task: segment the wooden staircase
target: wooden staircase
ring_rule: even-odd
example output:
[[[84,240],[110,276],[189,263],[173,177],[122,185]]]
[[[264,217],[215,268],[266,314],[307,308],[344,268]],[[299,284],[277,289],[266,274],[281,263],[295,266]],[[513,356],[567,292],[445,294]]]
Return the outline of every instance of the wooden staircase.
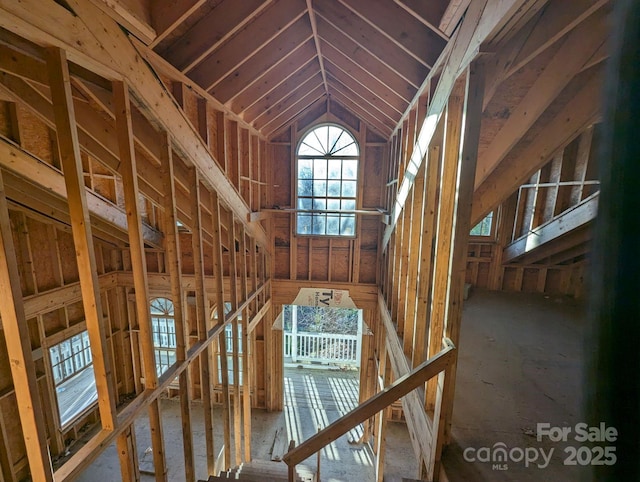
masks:
[[[250,462],[241,464],[241,465],[230,470],[221,472],[218,476],[210,476],[207,482],[214,482],[232,480],[241,480],[247,482],[288,482],[288,467],[285,463],[261,460],[253,460]],[[303,465],[296,466],[296,482],[316,482],[315,472]]]

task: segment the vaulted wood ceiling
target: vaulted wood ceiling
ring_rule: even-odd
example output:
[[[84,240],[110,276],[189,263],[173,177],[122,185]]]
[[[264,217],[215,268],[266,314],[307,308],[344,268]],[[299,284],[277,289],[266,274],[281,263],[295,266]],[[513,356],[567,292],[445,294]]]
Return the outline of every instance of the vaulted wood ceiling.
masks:
[[[441,53],[464,7],[469,2],[440,0],[204,0],[203,1],[150,2],[150,18],[154,31],[148,43],[161,56],[214,97],[268,137],[290,124],[298,114],[316,102],[339,103],[386,137],[392,133]]]

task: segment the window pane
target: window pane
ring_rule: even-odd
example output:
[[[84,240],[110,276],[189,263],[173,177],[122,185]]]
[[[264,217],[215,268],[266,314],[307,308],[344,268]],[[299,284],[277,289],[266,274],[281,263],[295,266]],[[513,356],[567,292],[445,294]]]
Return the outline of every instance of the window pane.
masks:
[[[318,210],[322,210],[326,209],[326,200],[324,199],[313,199],[313,209]]]
[[[327,215],[327,220],[326,229],[328,235],[340,235],[340,217],[337,215]]]
[[[336,143],[332,151],[332,154],[337,155],[337,154],[344,155],[358,155],[357,148],[354,138],[347,131],[343,131],[342,134]]]
[[[298,209],[312,209],[312,199],[310,198],[299,198],[298,201]]]
[[[356,193],[356,181],[343,181],[342,184],[342,196],[345,197],[355,197]]]
[[[301,196],[309,196],[309,197],[313,195],[313,181],[309,180],[299,180],[298,183],[298,195]]]
[[[357,180],[357,160],[343,160],[343,179]]]
[[[300,159],[298,162],[298,179],[312,179],[313,175],[312,162],[314,162],[310,159]]]
[[[339,140],[346,132],[335,126],[329,126],[329,135],[328,148],[327,153],[332,153],[336,150],[336,146]]]
[[[319,214],[313,216],[313,234],[325,234],[325,223],[326,219],[325,215]]]
[[[327,209],[332,210],[340,210],[341,201],[338,199],[328,199],[327,202]]]
[[[347,210],[355,210],[356,208],[356,201],[354,200],[342,200],[342,209]]]
[[[311,135],[316,137],[318,143],[321,147],[321,151],[323,155],[327,153],[328,133],[328,126],[321,126],[312,131]]]
[[[327,159],[313,159],[313,179],[321,179],[323,180],[327,178]]]
[[[331,196],[340,197],[341,189],[341,181],[328,181],[327,186],[327,190],[328,196]]]
[[[322,196],[322,197],[326,196],[327,181],[320,181],[314,180],[313,183],[313,197]]]
[[[340,234],[344,235],[351,236],[355,234],[355,217],[351,216],[344,216],[344,214],[341,218],[341,230]]]
[[[328,159],[328,179],[341,179],[342,173],[342,160],[338,159]]]
[[[312,216],[304,214],[298,214],[297,219],[297,230],[298,234],[311,234],[312,230],[311,231],[312,221]]]

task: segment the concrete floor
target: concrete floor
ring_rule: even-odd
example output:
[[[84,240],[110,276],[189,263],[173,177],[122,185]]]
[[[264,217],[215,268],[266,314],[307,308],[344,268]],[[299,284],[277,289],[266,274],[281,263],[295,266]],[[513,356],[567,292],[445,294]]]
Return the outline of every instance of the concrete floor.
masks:
[[[536,424],[546,422],[554,426],[573,426],[582,420],[581,409],[584,314],[574,300],[537,295],[512,294],[477,291],[465,302],[453,423],[453,442],[445,451],[443,458],[449,482],[560,481],[590,480],[588,471],[563,464],[567,456],[564,452],[565,446],[578,444],[535,440]],[[303,439],[315,432],[317,426],[332,422],[354,404],[357,390],[356,372],[333,372],[291,369],[287,371],[287,408],[281,414],[254,410],[252,416],[253,458],[268,459],[276,430],[287,426],[293,439]],[[346,434],[322,452],[322,482],[367,481],[374,479],[373,458],[367,447],[348,445]],[[466,448],[492,447],[501,442],[511,448],[554,450],[549,466],[543,469],[510,461],[506,470],[493,470],[491,462],[467,462],[463,455]],[[388,423],[385,477],[386,482],[397,482],[416,475],[417,465],[404,424]],[[179,400],[162,400],[169,481],[184,481]],[[111,445],[78,480],[85,482],[121,480],[116,449]],[[206,464],[201,405],[196,402],[193,407],[193,425],[197,477],[205,479]],[[143,416],[135,422],[141,469],[152,469],[152,456],[145,451],[151,445],[147,418]],[[214,427],[216,450],[222,445],[221,425]],[[221,411],[216,409],[214,420],[221,420]],[[145,482],[154,480],[151,475],[142,474]],[[315,466],[315,458],[308,465]]]
[[[547,422],[552,426],[573,427],[584,419],[581,415],[583,361],[584,355],[583,338],[587,319],[579,303],[568,298],[516,293],[480,292],[472,293],[464,307],[453,421],[453,442],[445,451],[443,461],[450,482],[561,481],[591,480],[589,471],[579,466],[563,465],[568,456],[564,451],[569,444],[577,448],[581,445],[570,436],[567,443],[536,439],[537,424]],[[526,468],[524,462],[509,461],[505,470],[494,470],[491,462],[466,461],[463,452],[469,448],[493,447],[502,441],[509,451],[514,448],[530,449],[533,458],[533,450],[553,450],[550,465],[540,469],[535,462]],[[468,450],[469,459],[474,454]]]

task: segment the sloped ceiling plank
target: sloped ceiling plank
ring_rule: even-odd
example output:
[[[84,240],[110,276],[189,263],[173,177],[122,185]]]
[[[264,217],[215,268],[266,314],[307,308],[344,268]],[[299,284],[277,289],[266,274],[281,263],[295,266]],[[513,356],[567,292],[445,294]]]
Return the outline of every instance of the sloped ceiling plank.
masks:
[[[323,42],[323,51],[327,61],[370,89],[376,91],[388,104],[396,106],[401,106],[401,111],[405,111],[409,104],[410,98],[404,98],[391,88],[382,82],[359,64],[353,61],[335,48],[327,43]]]
[[[232,0],[225,0],[219,5],[213,9],[173,43],[163,48],[160,54],[179,70],[186,71],[191,68],[221,43],[247,24],[259,12],[259,8],[269,3],[262,0],[246,0],[239,2]]]
[[[329,24],[335,29],[340,31],[360,47],[378,59],[386,66],[417,88],[428,74],[428,68],[395,44],[384,37],[376,29],[353,13],[335,3],[320,4],[316,6],[320,37],[324,35],[324,25]],[[324,19],[324,23],[320,22],[320,18]]]
[[[320,86],[324,87],[324,83],[322,77],[319,72],[303,83],[299,85],[293,90],[289,92],[286,96],[263,111],[253,121],[255,125],[265,125],[267,124],[304,98]],[[317,96],[312,98],[314,102]]]
[[[427,2],[423,0],[395,0],[395,2],[410,13],[420,21],[446,40],[448,39],[447,35],[438,28],[439,25],[449,3],[449,0],[431,0]]]
[[[150,6],[151,26],[156,30],[157,36],[150,45],[152,47],[158,44],[174,31],[174,29],[205,4],[209,0],[174,0],[161,2],[157,1],[150,2]]]
[[[316,76],[320,72],[316,61],[308,63],[286,79],[248,108],[242,113],[246,120],[253,120],[258,117],[261,113],[267,110],[272,106],[279,102],[283,99],[298,86],[300,86],[312,77]]]
[[[317,14],[322,16],[325,20],[347,35],[360,45],[375,53],[377,57],[392,67],[396,64],[395,69],[402,72],[398,65],[411,65],[417,62],[426,67],[428,66],[426,62],[418,58],[385,36],[375,27],[344,5],[334,1],[335,2],[318,2],[315,7]]]
[[[251,56],[245,59],[243,63],[219,82],[215,87],[208,92],[224,104],[238,93],[246,86],[262,75],[302,44],[312,37],[308,18],[305,16],[300,18],[280,35],[276,37]]]
[[[256,123],[257,128],[266,132],[274,131],[287,124],[296,116],[303,111],[310,105],[318,99],[326,96],[324,85],[321,83],[318,87],[309,93],[299,101],[291,105],[277,117],[273,118],[268,123]]]
[[[283,32],[300,17],[306,14],[306,4],[304,0],[282,0],[272,5],[234,35],[208,56],[194,68],[188,72],[189,76],[206,90],[210,89],[230,72],[241,64],[243,60],[255,53],[264,45]]]
[[[387,118],[397,124],[401,116],[395,109],[384,102],[374,93],[366,89],[361,88],[359,83],[353,82],[351,78],[343,74],[339,74],[346,82],[335,76],[331,72],[327,71],[332,80],[333,84],[345,93],[349,93],[351,98],[361,103],[363,107],[368,110],[374,109],[385,115]]]
[[[398,121],[406,109],[407,105],[405,102],[396,98],[396,102],[393,104],[389,103],[386,98],[382,95],[380,91],[376,91],[373,86],[351,76],[329,61],[325,60],[326,71],[341,83],[347,86],[354,91],[361,91],[368,94],[365,95],[373,95],[394,110],[398,116]],[[387,90],[385,86],[380,85],[381,89]]]
[[[320,37],[354,63],[356,63],[394,91],[403,98],[411,100],[417,91],[416,88],[390,69],[382,62],[368,53],[361,47],[343,33],[318,17],[318,25]],[[326,57],[332,59],[329,52],[323,52]]]
[[[389,138],[393,130],[393,128],[386,125],[378,119],[372,116],[364,110],[356,103],[341,93],[337,91],[332,93],[331,100],[332,104],[337,101],[346,110],[352,113],[384,138]]]
[[[319,66],[316,57],[316,49],[311,39],[294,50],[289,55],[285,57],[271,69],[263,75],[257,78],[251,83],[246,85],[240,93],[231,100],[230,104],[230,108],[235,112],[241,113],[245,111],[291,77],[297,75],[302,69],[312,73],[319,72]]]
[[[355,92],[331,76],[327,76],[332,89],[332,93],[336,91],[342,93],[360,105],[362,109],[370,113],[371,116],[379,119],[390,125],[395,127],[398,120],[384,110],[390,110],[390,107],[383,103],[383,108],[374,98],[370,97],[364,98],[360,92]]]
[[[426,62],[429,67],[434,65],[446,43],[444,39],[430,29],[426,29],[423,24],[401,7],[392,1],[378,2],[363,2],[356,0],[340,0],[341,3],[377,28],[384,35],[403,47],[417,58]]]

